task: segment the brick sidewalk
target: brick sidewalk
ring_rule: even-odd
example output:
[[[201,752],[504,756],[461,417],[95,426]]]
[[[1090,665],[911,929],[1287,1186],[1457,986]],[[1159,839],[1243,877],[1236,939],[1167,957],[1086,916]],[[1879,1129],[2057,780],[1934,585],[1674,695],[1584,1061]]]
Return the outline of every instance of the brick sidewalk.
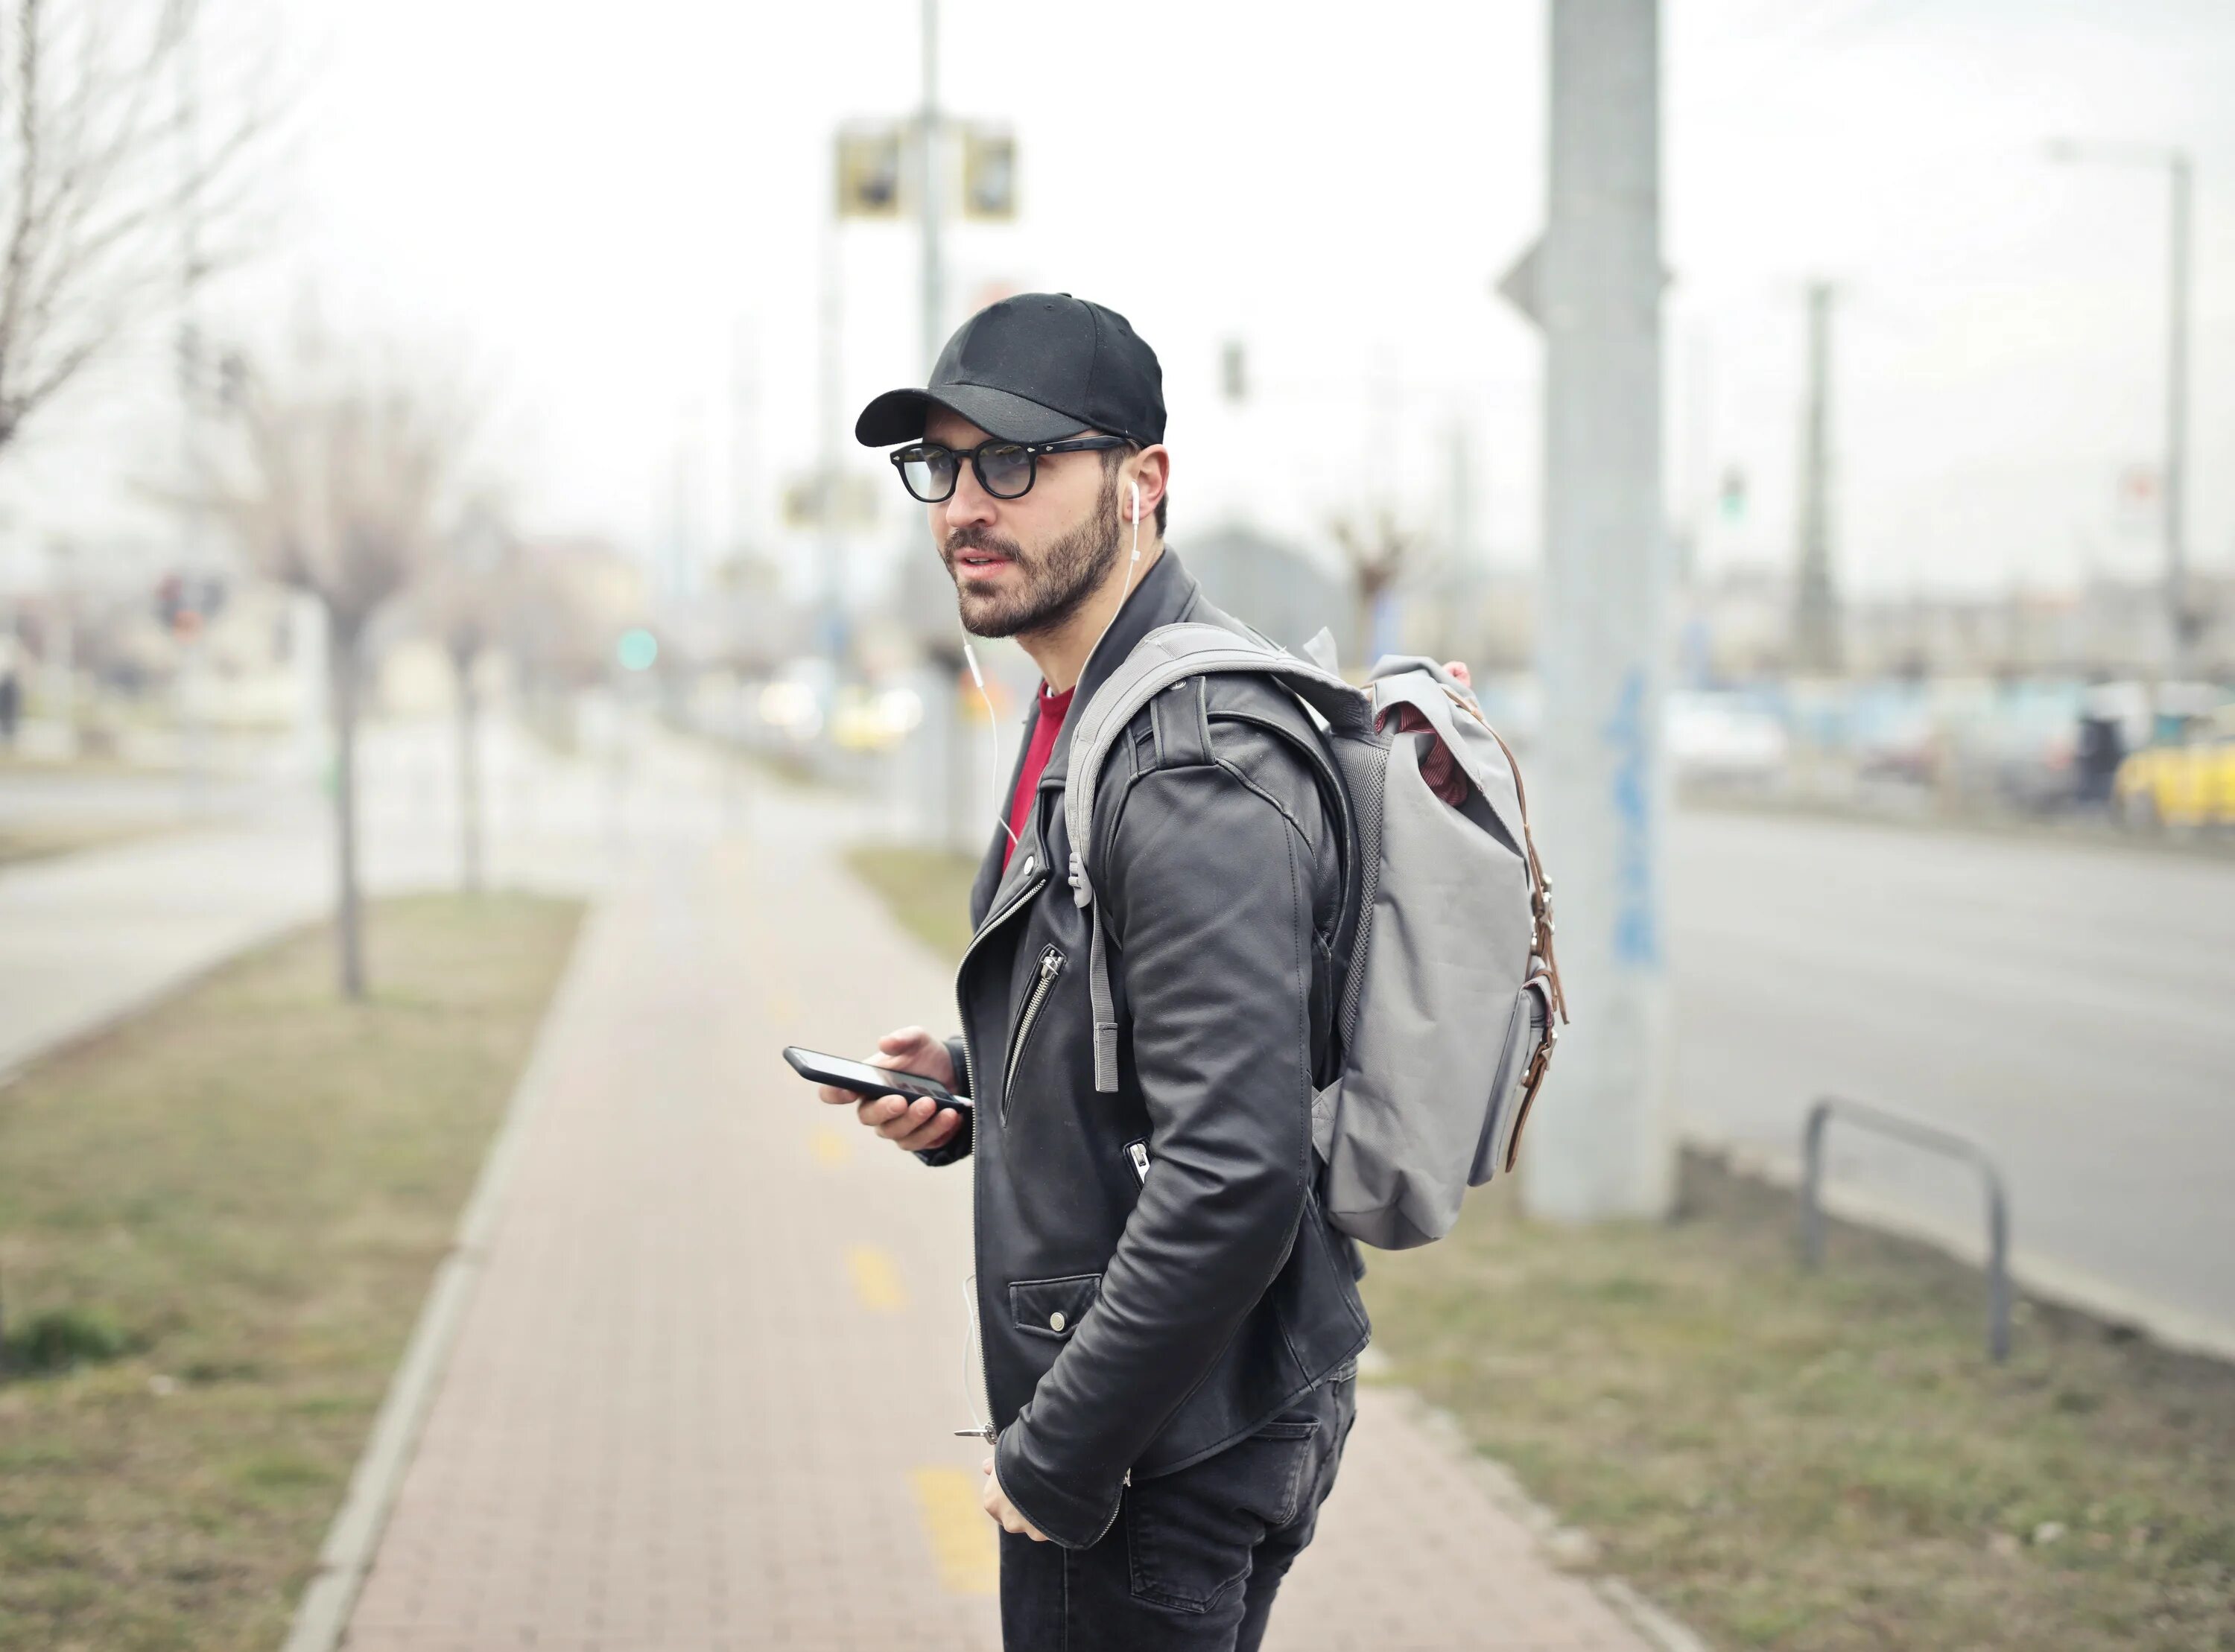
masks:
[[[816,1102],[779,1059],[787,1041],[855,1053],[886,1028],[917,1021],[943,1033],[954,1021],[950,977],[817,847],[805,806],[770,795],[757,810],[761,835],[670,854],[620,882],[587,933],[580,1011],[549,1030],[557,1075],[524,1145],[496,1237],[345,1642],[356,1652],[529,1648],[586,1652],[782,1648],[874,1652],[998,1647],[993,1531],[976,1505],[984,1446],[948,1433],[972,1421],[964,1378],[970,1237],[968,1171],[932,1172]],[[1589,1588],[1544,1563],[1522,1523],[1394,1396],[1368,1390],[1319,1540],[1292,1572],[1268,1645],[1291,1652],[1475,1648],[1630,1649],[1643,1646]]]

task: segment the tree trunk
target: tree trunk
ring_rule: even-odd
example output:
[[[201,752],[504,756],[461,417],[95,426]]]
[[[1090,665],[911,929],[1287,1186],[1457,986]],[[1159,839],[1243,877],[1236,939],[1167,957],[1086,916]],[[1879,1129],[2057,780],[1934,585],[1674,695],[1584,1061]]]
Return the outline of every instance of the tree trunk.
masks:
[[[334,798],[337,859],[337,930],[341,992],[350,1001],[362,1000],[365,991],[358,864],[356,759],[360,682],[360,635],[357,630],[334,622],[330,624],[331,704],[336,745]]]
[[[482,887],[482,834],[479,710],[475,689],[473,655],[454,655],[458,691],[458,734],[462,884],[467,893],[478,893]]]

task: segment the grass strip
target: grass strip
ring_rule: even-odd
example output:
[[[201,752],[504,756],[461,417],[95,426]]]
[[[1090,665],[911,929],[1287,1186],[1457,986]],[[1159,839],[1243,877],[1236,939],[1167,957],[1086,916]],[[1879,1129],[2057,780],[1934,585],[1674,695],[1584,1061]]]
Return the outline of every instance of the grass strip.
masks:
[[[0,868],[148,838],[177,828],[161,824],[98,824],[72,822],[0,827]]]
[[[848,867],[882,899],[901,924],[947,960],[958,962],[969,940],[968,892],[976,871],[976,859],[954,852],[882,844],[864,844],[849,848],[844,858]]]
[[[1477,1446],[1513,1468],[1532,1494],[1594,1538],[1602,1560],[1717,1644],[1828,1652],[1943,1648],[2169,1652],[2235,1649],[2235,1367],[2173,1352],[2082,1316],[2021,1302],[2010,1363],[1986,1362],[1980,1276],[1929,1248],[1835,1222],[1821,1274],[1799,1268],[1793,1198],[1688,1153],[1677,1220],[1567,1228],[1524,1220],[1511,1188],[1476,1193],[1446,1240],[1411,1252],[1370,1252],[1364,1289],[1388,1375],[1449,1410]],[[914,932],[951,958],[966,944],[968,857],[877,846],[854,850],[849,863]]]
[[[1511,1196],[1475,1196],[1447,1240],[1416,1251],[1370,1257],[1366,1294],[1391,1376],[1450,1410],[1478,1446],[1511,1466],[1537,1497],[1596,1538],[1607,1563],[1718,1644],[1843,1651],[1885,1648],[2199,1649],[2235,1647],[2235,1368],[2167,1350],[2077,1314],[2020,1303],[2012,1361],[1999,1369],[1983,1354],[1982,1281],[1976,1271],[1924,1246],[1836,1224],[1821,1274],[1799,1266],[1793,1198],[1687,1154],[1678,1220],[1567,1228],[1524,1220]]]
[[[0,1388],[0,1645],[124,1652],[277,1645],[565,961],[580,911],[575,903],[508,896],[413,898],[374,906],[369,925],[373,997],[352,1007],[333,994],[331,934],[320,927],[250,956],[103,1038],[30,1070],[0,1096],[0,1288],[22,1369]]]

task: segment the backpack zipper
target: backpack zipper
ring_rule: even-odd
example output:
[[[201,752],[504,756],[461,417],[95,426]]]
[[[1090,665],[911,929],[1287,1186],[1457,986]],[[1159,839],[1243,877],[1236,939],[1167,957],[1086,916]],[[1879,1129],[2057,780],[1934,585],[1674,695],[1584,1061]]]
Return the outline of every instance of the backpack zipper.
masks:
[[[1013,1077],[1039,1013],[1066,959],[1060,949],[1052,944],[1045,946],[1039,960],[1039,975],[1019,1016],[1018,1030],[1006,1065],[1000,1113],[1005,1122],[1008,1113]]]

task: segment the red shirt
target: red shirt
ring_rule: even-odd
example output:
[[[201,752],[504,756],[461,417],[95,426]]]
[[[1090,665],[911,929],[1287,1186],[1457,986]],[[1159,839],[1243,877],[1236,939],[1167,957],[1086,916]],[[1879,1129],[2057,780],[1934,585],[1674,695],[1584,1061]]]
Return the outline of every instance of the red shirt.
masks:
[[[1031,813],[1032,801],[1071,703],[1076,686],[1059,695],[1051,693],[1045,678],[1039,687],[1039,714],[1007,814],[1010,833],[1004,833],[1003,865],[1005,871],[1016,843],[1021,839]]]

